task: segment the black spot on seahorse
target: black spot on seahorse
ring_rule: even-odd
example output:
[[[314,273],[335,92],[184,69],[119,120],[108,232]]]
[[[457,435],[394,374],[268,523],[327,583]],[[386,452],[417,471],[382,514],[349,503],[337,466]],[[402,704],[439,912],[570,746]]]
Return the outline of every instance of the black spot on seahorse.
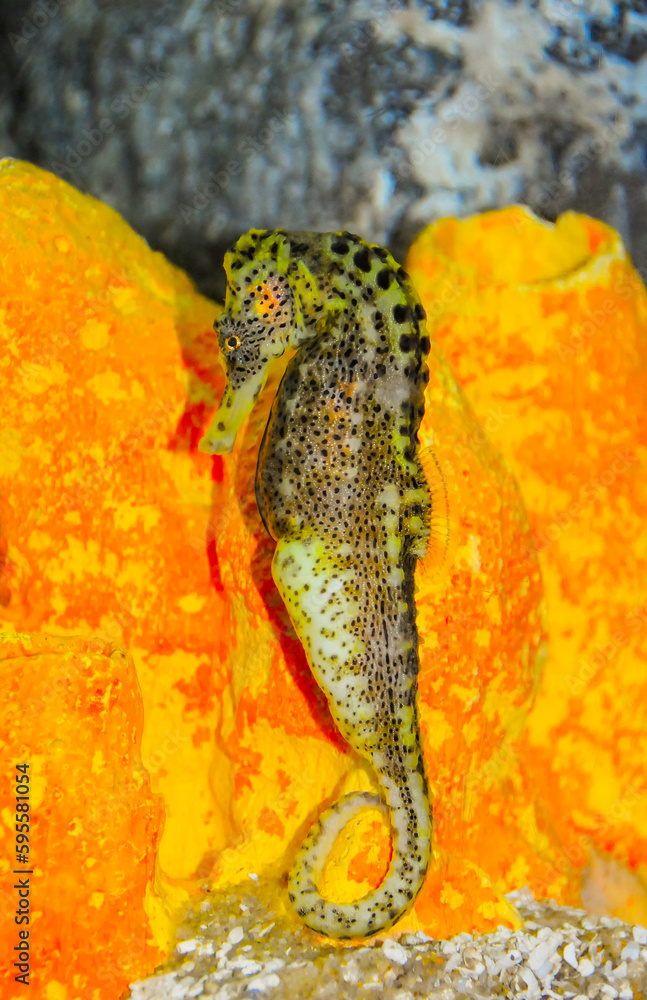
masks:
[[[353,259],[356,266],[366,273],[368,273],[371,269],[371,264],[369,251],[367,247],[363,247],[355,253]]]
[[[388,268],[384,268],[378,272],[376,280],[379,287],[383,290],[388,290],[394,277],[393,272]]]

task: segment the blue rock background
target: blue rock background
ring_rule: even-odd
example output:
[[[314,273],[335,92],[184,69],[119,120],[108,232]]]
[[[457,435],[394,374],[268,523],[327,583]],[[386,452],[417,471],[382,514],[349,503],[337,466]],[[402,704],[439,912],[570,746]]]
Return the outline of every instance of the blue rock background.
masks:
[[[0,153],[32,160],[115,207],[150,243],[188,271],[206,294],[223,295],[222,251],[249,226],[303,229],[349,229],[390,247],[401,258],[415,232],[432,219],[524,202],[549,219],[570,207],[604,219],[620,231],[640,268],[647,266],[647,0],[613,3],[602,0],[439,0],[37,0],[33,5],[0,0]]]

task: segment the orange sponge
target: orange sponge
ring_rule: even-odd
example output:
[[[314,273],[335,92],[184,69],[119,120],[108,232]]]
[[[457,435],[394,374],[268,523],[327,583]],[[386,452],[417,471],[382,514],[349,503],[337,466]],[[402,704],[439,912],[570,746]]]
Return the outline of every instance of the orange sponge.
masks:
[[[593,884],[584,890],[587,905],[635,920],[647,919],[647,417],[647,294],[615,231],[592,219],[568,212],[553,226],[536,219],[529,211],[517,207],[465,220],[444,219],[423,231],[410,250],[407,265],[433,321],[439,345],[446,351],[478,417],[520,484],[540,558],[548,618],[548,658],[540,692],[520,748],[550,822],[565,847],[564,873],[577,869],[603,854],[634,874],[633,891],[604,899]],[[561,868],[546,867],[537,886],[546,894]],[[618,885],[628,881],[617,871]]]
[[[24,997],[28,982],[31,994],[57,1000],[117,997],[142,968],[151,968],[162,956],[152,941],[143,903],[154,879],[156,848],[162,825],[162,802],[151,794],[149,777],[140,761],[138,748],[141,737],[142,707],[132,662],[122,651],[113,651],[100,640],[16,636],[0,642],[0,703],[2,707],[3,766],[1,770],[3,867],[3,910],[0,928],[0,963],[6,1000]]]
[[[119,874],[132,888],[131,958],[139,976],[150,970],[149,939],[165,950],[173,940],[174,921],[189,895],[210,880],[214,890],[251,876],[276,879],[288,870],[305,830],[325,805],[348,789],[371,787],[373,778],[337,735],[270,576],[273,545],[259,521],[253,486],[257,449],[280,372],[276,372],[230,457],[212,459],[195,448],[224,385],[212,323],[220,308],[197,295],[186,278],[146,245],[115,213],[37,168],[5,160],[0,171],[0,228],[6,259],[2,274],[3,451],[0,458],[0,619],[8,633],[98,636],[104,650],[127,649],[135,666],[145,712],[140,759],[165,807],[165,828],[136,821],[137,810],[155,810],[146,782],[128,800],[114,833],[142,863],[137,875]],[[457,321],[433,310],[434,264],[422,253],[409,264],[482,422],[457,386],[440,346],[435,347],[421,440],[447,499],[451,543],[444,562],[439,551],[417,574],[421,650],[420,713],[436,820],[434,864],[414,911],[395,930],[416,925],[435,935],[486,929],[516,916],[502,894],[521,885],[576,903],[592,839],[576,858],[570,838],[612,811],[607,798],[639,786],[638,731],[614,710],[618,689],[588,681],[575,727],[566,718],[562,693],[575,651],[601,640],[587,625],[594,604],[602,622],[618,596],[626,550],[613,524],[636,524],[641,501],[637,486],[619,500],[607,529],[615,547],[594,557],[599,534],[579,564],[573,551],[552,571],[542,549],[551,647],[546,688],[523,731],[547,655],[540,565],[519,489],[482,427],[505,453],[517,433],[518,473],[536,532],[546,511],[558,509],[588,467],[578,451],[598,416],[583,396],[637,356],[643,314],[626,260],[618,266],[631,291],[629,347],[608,344],[594,369],[571,381],[553,410],[541,410],[543,368],[535,368],[533,346],[547,323],[565,331],[584,319],[586,281],[563,293],[561,279],[543,278],[535,312],[520,301],[514,249],[524,227],[504,235],[488,216],[481,239],[458,254],[458,266],[477,269],[490,239],[503,269],[506,253],[515,276],[482,304],[483,282],[472,287],[462,271],[445,307]],[[388,834],[371,814],[343,833],[324,874],[325,891],[342,899],[359,895],[378,880],[388,860]],[[115,962],[103,951],[85,981],[57,977],[57,937],[43,922],[42,946],[53,958],[44,975],[59,984],[46,1000],[115,996],[101,984]],[[594,842],[636,868],[642,864],[641,801],[620,800],[630,812]],[[65,884],[68,906],[102,914],[86,882],[74,882],[72,860],[60,850],[61,883],[53,883],[52,913]],[[602,420],[612,448],[638,450],[636,431],[623,429],[619,402]],[[129,737],[138,732],[138,703],[124,681],[113,714]],[[87,729],[86,745],[101,751],[114,774],[140,775],[135,744],[129,767],[107,755],[98,729]],[[113,880],[123,859],[109,830],[100,833],[114,849],[98,857],[97,883]],[[623,679],[635,700],[643,689],[631,640],[617,656],[627,656]],[[83,925],[67,925],[65,945],[83,954]],[[72,769],[78,750],[73,726],[60,758]],[[644,386],[638,361],[625,393],[634,402]],[[92,661],[107,684],[117,661],[109,654]],[[78,815],[92,815],[92,790],[80,785]],[[38,727],[19,754],[44,755]],[[526,309],[529,333],[520,346],[511,335]],[[575,449],[570,471],[556,444],[562,439]],[[578,236],[560,230],[556,260]],[[591,737],[602,720],[601,757],[594,757]],[[75,709],[82,718],[91,710],[82,687]],[[297,920],[283,909],[282,890],[276,892],[278,919]],[[107,921],[96,940],[114,930],[106,893]],[[567,416],[582,432],[565,438]],[[156,848],[158,867],[155,882],[148,863]],[[604,261],[590,279],[606,282]],[[624,786],[619,776],[625,760],[632,765]],[[637,567],[643,552],[636,541],[631,556]],[[594,563],[604,586],[585,570]]]

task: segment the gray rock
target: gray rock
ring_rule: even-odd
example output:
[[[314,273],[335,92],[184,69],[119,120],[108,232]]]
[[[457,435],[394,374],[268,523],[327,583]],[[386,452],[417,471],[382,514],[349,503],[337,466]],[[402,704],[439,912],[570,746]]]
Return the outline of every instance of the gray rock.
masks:
[[[389,247],[401,258],[414,234],[426,223],[446,213],[459,216],[524,200],[548,219],[571,207],[616,225],[639,264],[647,264],[646,187],[647,3],[598,0],[437,0],[338,0],[38,0],[29,7],[6,0],[0,6],[0,153],[30,159],[115,207],[150,243],[188,271],[207,294],[222,295],[222,251],[249,226],[353,230]]]

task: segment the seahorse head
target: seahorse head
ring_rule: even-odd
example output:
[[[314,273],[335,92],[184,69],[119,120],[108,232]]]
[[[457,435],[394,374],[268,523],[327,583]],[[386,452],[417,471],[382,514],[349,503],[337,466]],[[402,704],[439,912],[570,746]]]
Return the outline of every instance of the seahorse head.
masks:
[[[225,308],[214,325],[218,337],[227,379],[225,392],[208,432],[200,443],[199,449],[209,454],[231,452],[238,430],[251,411],[265,383],[271,362],[284,353],[295,323],[294,300],[288,278],[290,256],[289,245],[281,233],[253,230],[241,237],[225,257],[227,284]]]

